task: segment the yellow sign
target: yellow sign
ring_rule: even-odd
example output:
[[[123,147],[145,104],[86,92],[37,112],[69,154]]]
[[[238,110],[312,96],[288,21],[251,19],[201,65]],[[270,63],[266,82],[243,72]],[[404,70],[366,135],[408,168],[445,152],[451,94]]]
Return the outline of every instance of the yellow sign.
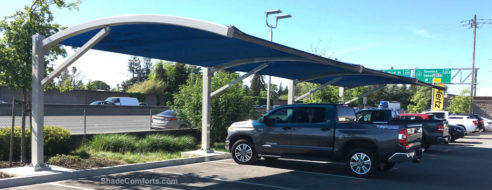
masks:
[[[435,111],[442,111],[444,106],[444,90],[434,89],[433,90],[433,95],[432,110]],[[437,83],[436,86],[444,87],[445,85],[441,83]]]
[[[441,83],[442,79],[443,78],[433,78],[433,83]]]

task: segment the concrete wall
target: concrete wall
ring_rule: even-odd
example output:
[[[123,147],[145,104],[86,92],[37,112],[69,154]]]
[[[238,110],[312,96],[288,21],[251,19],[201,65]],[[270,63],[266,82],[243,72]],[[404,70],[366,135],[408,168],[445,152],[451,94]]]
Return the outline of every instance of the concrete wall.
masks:
[[[102,106],[80,105],[45,105],[45,116],[79,116],[84,114],[84,110],[86,111],[86,115],[149,115],[150,113],[155,114],[159,113],[170,108],[165,107],[151,106]],[[11,104],[0,104],[0,116],[10,116],[12,111]],[[21,107],[18,103],[16,106],[16,115],[21,115]]]
[[[57,90],[46,90],[44,96],[45,104],[77,105],[89,104],[94,101],[103,100],[109,97],[129,97],[131,94],[120,92],[98,91],[76,90],[64,92],[60,92]],[[0,100],[6,101],[10,103],[14,95],[17,100],[22,100],[21,92],[14,92],[3,86],[0,86]],[[156,106],[158,97],[154,95],[147,95],[144,102],[151,106]],[[167,101],[161,98],[161,105]]]
[[[475,114],[483,115],[484,116],[488,118],[492,118],[492,97],[475,97],[473,103],[473,110]]]

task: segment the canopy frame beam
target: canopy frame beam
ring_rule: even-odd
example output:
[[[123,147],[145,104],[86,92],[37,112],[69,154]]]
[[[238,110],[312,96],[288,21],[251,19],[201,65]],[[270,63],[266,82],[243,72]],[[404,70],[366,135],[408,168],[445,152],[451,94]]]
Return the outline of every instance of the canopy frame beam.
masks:
[[[213,92],[212,92],[210,96],[212,97],[216,95],[230,87],[238,82],[239,82],[252,75],[256,73],[269,66],[269,63],[265,63],[257,67],[245,74],[239,77],[233,81],[225,85]]]
[[[369,95],[386,87],[388,85],[384,84],[386,85],[380,85],[380,86],[365,93],[346,102],[344,103],[347,104],[348,104],[361,98]]]
[[[308,92],[300,96],[295,99],[296,102],[301,100],[320,90],[324,88],[329,85],[331,85],[341,80],[345,76],[341,75],[336,78],[331,80],[330,81],[323,84],[315,89]]]
[[[67,69],[67,67],[68,67],[76,61],[89,50],[105,37],[109,34],[110,30],[110,27],[106,27],[102,29],[87,42],[76,52],[73,54],[59,66],[52,72],[46,77],[42,80],[41,84],[44,85],[51,81],[63,71]]]

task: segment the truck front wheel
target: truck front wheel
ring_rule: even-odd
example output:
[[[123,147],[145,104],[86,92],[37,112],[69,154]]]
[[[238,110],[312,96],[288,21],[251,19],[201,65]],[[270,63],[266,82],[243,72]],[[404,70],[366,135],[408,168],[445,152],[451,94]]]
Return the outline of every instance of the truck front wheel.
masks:
[[[236,163],[241,164],[250,164],[254,163],[257,159],[257,154],[252,143],[247,140],[243,139],[240,139],[233,144],[231,152],[233,158]]]
[[[363,148],[355,148],[347,155],[346,159],[346,163],[349,173],[355,176],[360,177],[364,177],[372,175],[377,165],[376,159],[375,155],[371,149]]]

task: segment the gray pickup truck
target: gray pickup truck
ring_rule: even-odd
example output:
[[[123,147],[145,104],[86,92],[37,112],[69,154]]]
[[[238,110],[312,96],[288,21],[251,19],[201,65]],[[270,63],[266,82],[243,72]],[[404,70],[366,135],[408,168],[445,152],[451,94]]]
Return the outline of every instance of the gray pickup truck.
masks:
[[[398,162],[413,161],[417,163],[422,156],[421,146],[422,130],[422,124],[409,124],[388,122],[384,123],[361,123],[356,120],[354,109],[346,106],[333,104],[294,104],[280,107],[269,112],[257,120],[244,121],[233,123],[228,129],[228,135],[226,139],[226,147],[232,154],[233,159],[240,164],[251,164],[262,157],[268,160],[275,160],[280,157],[310,160],[325,160],[345,162],[349,173],[356,176],[368,176],[378,171],[386,171],[390,169]]]

